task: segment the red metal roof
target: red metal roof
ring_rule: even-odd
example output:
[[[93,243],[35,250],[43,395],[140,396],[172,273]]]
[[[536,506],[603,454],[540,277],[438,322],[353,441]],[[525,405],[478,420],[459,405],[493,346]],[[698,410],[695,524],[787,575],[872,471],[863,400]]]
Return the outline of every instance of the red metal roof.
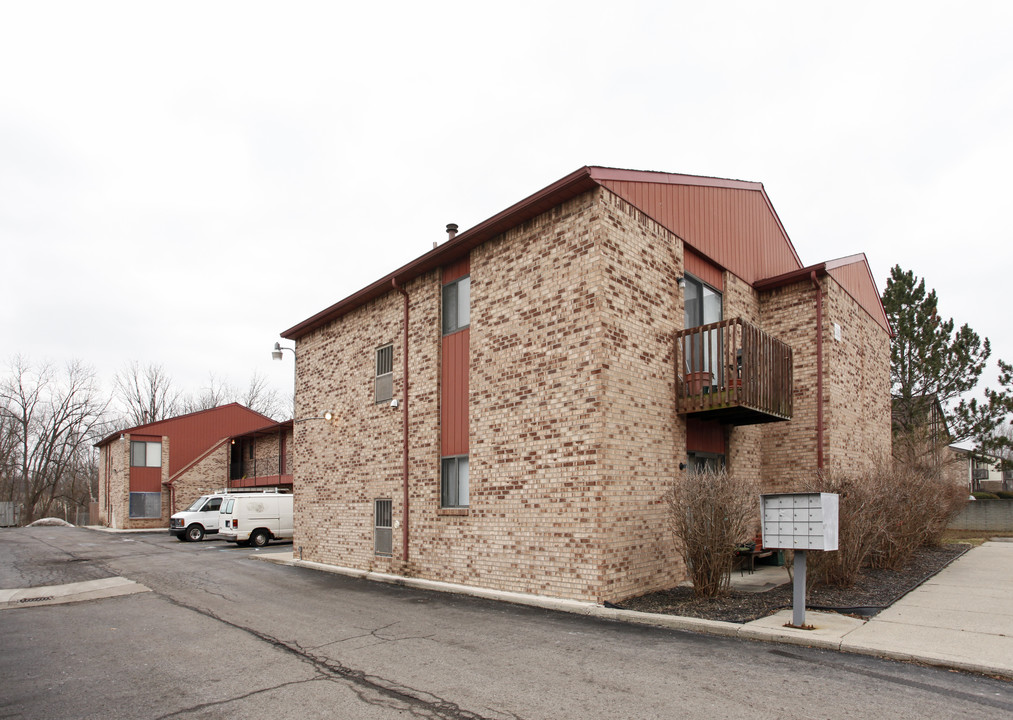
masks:
[[[888,319],[864,252],[856,255],[816,264],[756,282],[753,286],[760,291],[768,290],[807,280],[813,271],[819,276],[829,275],[835,279],[847,293],[853,297],[866,311],[893,338],[894,333]]]
[[[223,438],[254,430],[274,422],[269,418],[237,403],[225,405],[114,432],[99,442],[96,447],[104,446],[125,434],[169,437],[169,475],[172,476],[204,453]]]
[[[762,281],[802,270],[802,264],[762,185],[754,182],[659,172],[585,166],[504,210],[364,288],[281,333],[284,338],[296,340],[367,302],[385,294],[394,287],[465,256],[473,248],[534,217],[580,194],[601,186],[621,197],[678,236],[701,256],[757,287]],[[879,321],[876,305],[883,311],[876,292],[875,303],[864,288],[855,297]]]

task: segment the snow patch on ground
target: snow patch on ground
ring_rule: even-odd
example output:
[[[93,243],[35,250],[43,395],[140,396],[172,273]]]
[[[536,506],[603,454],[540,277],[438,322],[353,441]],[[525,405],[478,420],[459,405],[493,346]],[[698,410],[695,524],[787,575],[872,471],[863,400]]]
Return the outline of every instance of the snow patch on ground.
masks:
[[[49,517],[45,518],[42,518],[26,526],[26,527],[49,526],[54,526],[75,527],[72,524],[61,519],[53,517]]]

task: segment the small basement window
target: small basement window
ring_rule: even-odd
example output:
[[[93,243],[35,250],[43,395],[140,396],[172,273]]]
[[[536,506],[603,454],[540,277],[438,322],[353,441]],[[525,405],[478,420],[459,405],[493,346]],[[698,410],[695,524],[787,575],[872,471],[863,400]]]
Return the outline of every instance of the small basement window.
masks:
[[[381,556],[392,556],[392,499],[377,499],[374,503],[374,546],[375,554]]]

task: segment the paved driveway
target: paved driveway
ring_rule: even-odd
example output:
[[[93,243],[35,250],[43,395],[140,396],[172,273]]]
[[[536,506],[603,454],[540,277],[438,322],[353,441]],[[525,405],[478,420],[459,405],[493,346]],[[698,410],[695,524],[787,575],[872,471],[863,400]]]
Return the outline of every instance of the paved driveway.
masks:
[[[74,583],[116,577],[139,584],[151,591],[51,606],[24,606],[0,611],[0,718],[210,718],[233,717],[310,718],[636,718],[721,717],[778,718],[899,717],[1008,718],[1013,711],[1011,684],[992,679],[816,649],[775,645],[652,628],[370,582],[248,559],[253,552],[215,541],[184,545],[161,534],[120,537],[70,527],[0,530],[0,581],[53,584],[63,576]]]

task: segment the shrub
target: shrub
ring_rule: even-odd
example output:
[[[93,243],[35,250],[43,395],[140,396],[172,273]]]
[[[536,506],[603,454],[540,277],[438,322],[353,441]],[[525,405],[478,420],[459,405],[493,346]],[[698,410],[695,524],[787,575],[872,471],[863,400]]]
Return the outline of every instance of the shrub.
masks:
[[[887,524],[878,544],[870,556],[870,564],[874,567],[897,569],[904,567],[918,548],[927,545],[938,545],[949,522],[967,503],[966,487],[949,482],[939,475],[928,473],[900,465],[895,465],[892,472],[892,485],[887,494]]]
[[[1000,499],[1013,499],[1013,492],[1009,491],[999,491],[995,493]]]
[[[978,500],[985,500],[1000,499],[1000,495],[984,491],[975,491],[970,494]]]
[[[807,585],[823,584],[839,587],[851,587],[858,578],[860,571],[873,551],[878,547],[886,527],[887,507],[886,497],[890,484],[888,474],[878,467],[866,472],[823,471],[803,478],[797,483],[797,491],[835,493],[839,496],[838,539],[838,550],[829,552],[812,552],[807,554]]]
[[[686,474],[678,478],[667,496],[670,527],[677,541],[681,555],[689,572],[696,597],[716,598],[728,591],[731,567],[737,544],[751,536],[757,520],[759,506],[756,482],[723,472],[707,471],[696,474]]]

